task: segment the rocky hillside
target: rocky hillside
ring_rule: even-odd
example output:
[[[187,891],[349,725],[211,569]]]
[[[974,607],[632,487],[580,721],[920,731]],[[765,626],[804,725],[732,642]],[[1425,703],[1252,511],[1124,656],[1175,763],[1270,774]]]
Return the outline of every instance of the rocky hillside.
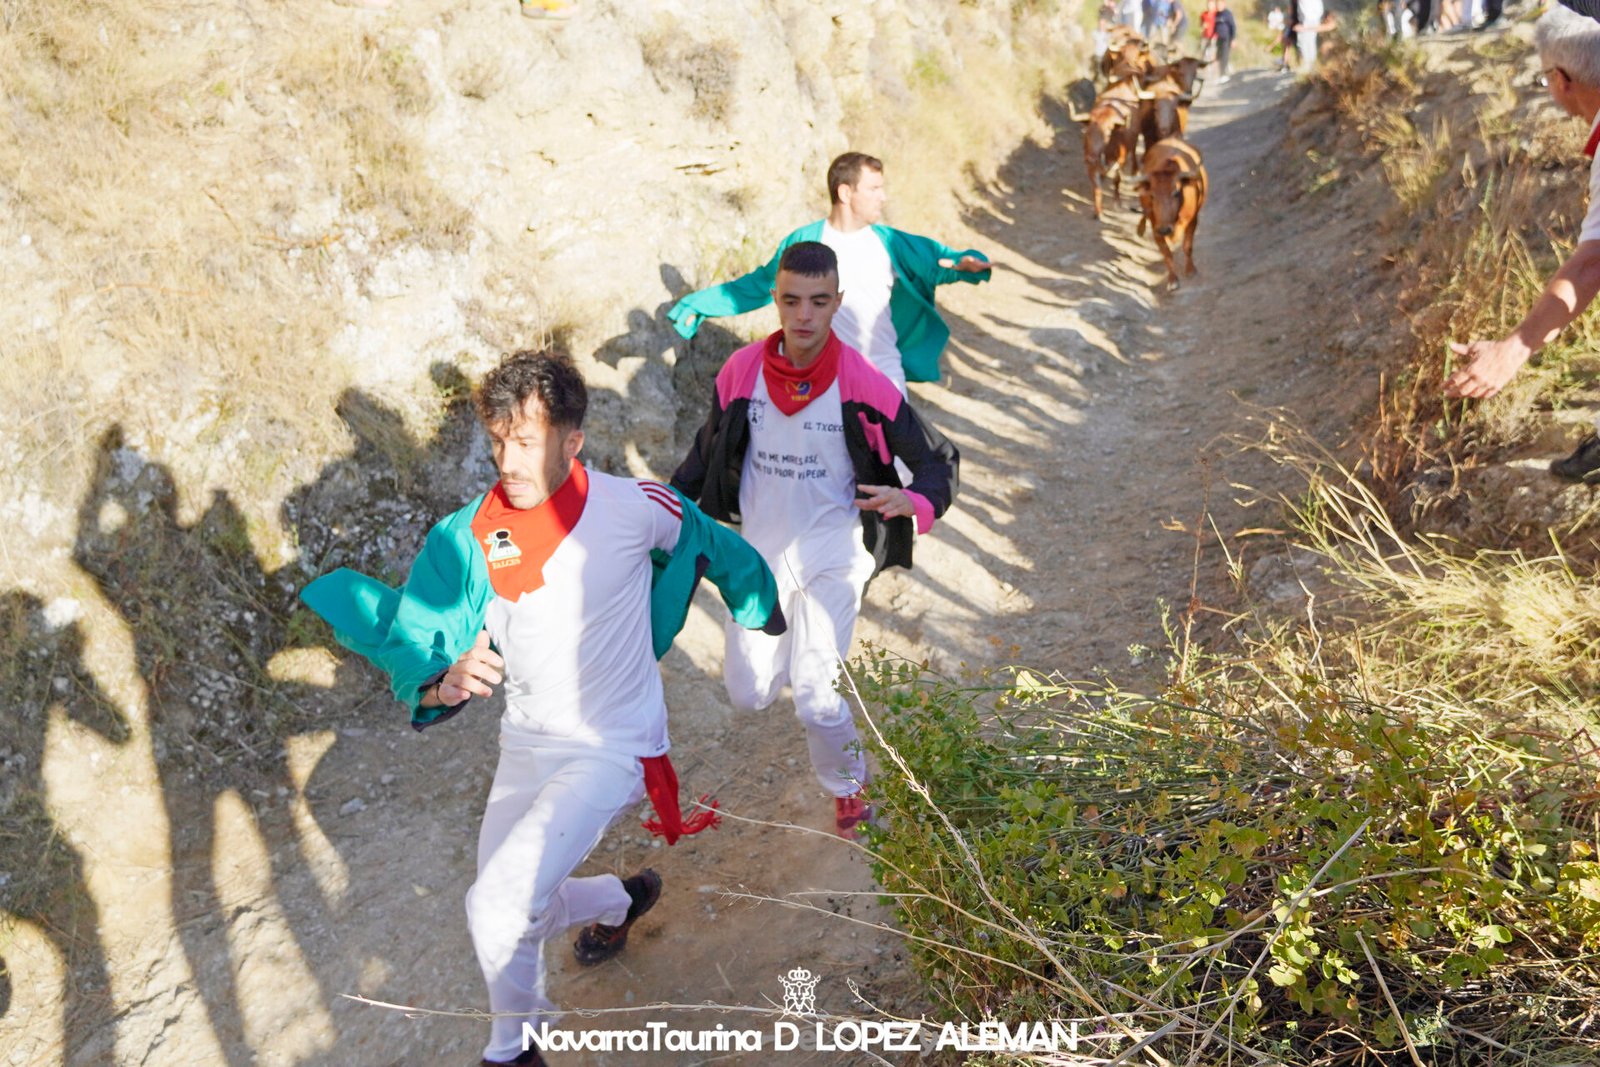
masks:
[[[509,0],[455,4],[401,0],[382,13],[320,3],[92,5],[72,0],[12,0],[1,23],[0,267],[10,286],[0,317],[0,385],[24,414],[0,430],[4,490],[25,505],[5,516],[12,579],[43,592],[32,556],[63,546],[104,432],[119,426],[124,446],[172,468],[186,510],[223,489],[251,519],[256,550],[275,560],[293,557],[293,537],[276,516],[281,499],[352,443],[335,403],[353,390],[400,413],[371,443],[403,462],[407,440],[429,438],[450,398],[428,383],[435,363],[472,375],[505,349],[555,340],[584,359],[597,393],[594,457],[607,467],[658,471],[670,461],[680,391],[699,396],[704,364],[726,353],[727,331],[677,347],[658,312],[680,293],[752,265],[784,231],[821,213],[827,160],[851,146],[887,159],[899,225],[928,230],[951,212],[950,191],[968,167],[982,168],[1034,122],[1037,99],[1082,46],[1068,8],[1006,0],[821,5],[803,0],[676,0],[640,5],[584,0],[568,25],[522,20]]]

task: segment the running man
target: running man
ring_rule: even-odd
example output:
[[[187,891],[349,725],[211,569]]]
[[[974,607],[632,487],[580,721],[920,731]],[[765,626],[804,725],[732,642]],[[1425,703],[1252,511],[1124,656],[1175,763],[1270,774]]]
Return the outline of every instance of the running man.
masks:
[[[780,605],[791,626],[783,636],[747,632],[731,620],[726,628],[725,685],[735,706],[747,711],[768,708],[785,682],[792,686],[796,714],[805,728],[812,767],[822,787],[835,797],[835,826],[842,837],[855,837],[856,826],[870,815],[864,788],[869,778],[850,706],[835,689],[840,660],[848,651],[865,584],[884,566],[912,566],[913,530],[925,533],[948,507],[956,489],[959,455],[952,444],[922,421],[892,383],[859,352],[843,343],[831,330],[840,306],[839,265],[831,247],[806,240],[786,246],[776,266],[774,290],[781,330],[732,354],[717,377],[709,416],[671,483],[714,518],[741,523],[741,533],[763,556],[777,577]],[[897,458],[912,472],[911,486],[903,488],[895,467]]]
[[[935,287],[957,281],[976,283],[990,280],[992,263],[976,250],[957,251],[928,237],[911,234],[880,224],[887,204],[882,164],[877,158],[851,151],[832,161],[827,176],[831,206],[828,217],[798,229],[785,237],[769,262],[736,280],[688,294],[667,313],[681,336],[692,339],[704,318],[741,314],[763,307],[770,301],[780,258],[786,249],[800,241],[822,242],[837,254],[843,302],[833,323],[841,342],[867,357],[905,394],[907,381],[930,382],[940,379],[940,358],[951,334],[935,307]]]
[[[572,925],[587,924],[574,945],[580,963],[599,963],[623,950],[631,925],[657,901],[662,879],[650,869],[623,880],[613,875],[571,877],[614,818],[648,792],[659,818],[646,826],[672,841],[716,823],[710,810],[682,819],[670,762],[663,688],[657,662],[681,627],[701,573],[720,588],[737,624],[784,631],[772,575],[752,548],[664,485],[589,471],[579,462],[587,397],[584,381],[568,358],[523,351],[505,359],[484,381],[475,399],[501,477],[491,489],[433,527],[401,591],[345,569],[313,581],[301,597],[333,626],[341,642],[383,668],[418,730],[447,719],[503,684],[506,700],[500,728],[500,756],[480,829],[476,880],[466,897],[469,930],[495,1017],[483,1063],[542,1064],[538,1050],[524,1046],[521,1027],[553,1011],[545,992],[544,942]]]

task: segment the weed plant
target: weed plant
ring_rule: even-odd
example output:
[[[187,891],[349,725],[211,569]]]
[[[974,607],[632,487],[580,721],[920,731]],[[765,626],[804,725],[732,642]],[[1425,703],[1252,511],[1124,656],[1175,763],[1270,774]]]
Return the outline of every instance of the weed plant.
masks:
[[[1592,738],[1484,725],[1475,713],[1424,694],[1375,699],[1357,677],[1318,671],[1316,662],[1198,657],[1178,685],[1149,697],[1017,671],[961,682],[879,654],[860,670],[861,689],[877,710],[882,742],[904,768],[876,785],[888,826],[875,840],[879,881],[896,902],[922,972],[952,1010],[970,1017],[1084,1019],[1103,1032],[1108,1054],[1159,1033],[1160,1063],[1378,1064],[1426,1048],[1431,1062],[1503,1062],[1496,1054],[1513,1049],[1541,1063],[1600,1055],[1600,1035],[1589,1032],[1600,995],[1600,892]]]
[[[873,785],[886,823],[874,838],[875,871],[909,934],[918,967],[951,1011],[968,1017],[1076,1019],[1101,1036],[1095,1054],[1122,1055],[1142,1040],[1159,1063],[1391,1064],[1590,1063],[1600,1059],[1600,765],[1595,735],[1600,596],[1557,547],[1542,558],[1410,538],[1394,522],[1377,487],[1301,434],[1275,422],[1258,447],[1301,477],[1303,489],[1280,501],[1298,551],[1318,563],[1307,575],[1307,611],[1298,622],[1253,609],[1234,617],[1209,652],[1176,630],[1165,688],[1150,696],[1015,668],[955,679],[875,651],[855,671],[885,774]]]

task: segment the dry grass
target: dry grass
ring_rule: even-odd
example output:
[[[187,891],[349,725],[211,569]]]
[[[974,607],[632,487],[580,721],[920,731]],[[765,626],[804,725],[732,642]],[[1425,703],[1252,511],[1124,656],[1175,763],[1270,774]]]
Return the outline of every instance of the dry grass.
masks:
[[[1305,490],[1284,503],[1300,545],[1322,559],[1328,578],[1346,595],[1311,607],[1326,663],[1357,672],[1380,701],[1425,692],[1447,703],[1479,707],[1497,717],[1517,709],[1546,718],[1562,707],[1585,727],[1594,713],[1592,695],[1600,678],[1600,594],[1589,575],[1568,560],[1557,541],[1546,554],[1476,550],[1439,538],[1408,537],[1388,512],[1380,489],[1302,433],[1273,422],[1260,448],[1302,478]]]
[[[1379,162],[1396,204],[1384,227],[1391,234],[1392,258],[1405,285],[1398,304],[1410,323],[1411,345],[1386,367],[1386,387],[1367,448],[1383,492],[1391,497],[1421,466],[1475,464],[1530,436],[1536,408],[1557,405],[1572,382],[1566,371],[1574,358],[1592,349],[1600,336],[1591,323],[1577,322],[1494,403],[1466,404],[1445,401],[1438,386],[1452,366],[1448,342],[1501,336],[1519,321],[1570,246],[1564,242],[1581,201],[1580,176],[1570,166],[1575,134],[1545,105],[1538,91],[1521,85],[1531,63],[1523,46],[1520,67],[1501,57],[1459,93],[1439,93],[1415,48],[1387,43],[1340,49],[1319,75],[1318,87],[1331,100],[1336,121],[1350,149]],[[1463,76],[1449,74],[1453,87]]]
[[[1038,21],[1051,16],[1038,5],[1015,5],[1011,54],[994,48],[975,34],[952,33],[950,50],[918,50],[902,81],[876,84],[873,95],[846,99],[842,124],[851,146],[884,159],[888,172],[891,224],[934,235],[955,221],[957,204],[950,191],[993,179],[1009,148],[1027,135],[1039,132],[1039,106],[1046,97],[1058,94],[1085,69],[1086,39],[1080,48],[1064,47],[1058,29],[1047,32]]]
[[[225,33],[195,25],[205,14],[171,3],[110,7],[71,0],[8,0],[0,24],[0,92],[11,104],[0,140],[0,194],[15,206],[15,223],[55,249],[53,271],[61,283],[51,329],[0,340],[0,388],[31,400],[18,437],[32,481],[63,489],[81,483],[91,458],[87,444],[112,422],[128,424],[154,445],[170,440],[175,416],[201,436],[176,445],[223,448],[252,479],[277,472],[288,441],[314,453],[331,451],[343,440],[332,407],[350,375],[328,356],[328,343],[345,318],[335,272],[347,236],[336,220],[368,220],[362,250],[370,255],[403,240],[451,250],[462,246],[469,216],[431,179],[408,126],[433,105],[430,85],[408,52],[357,28],[311,33],[271,11],[260,38],[283,51],[231,49]]]
[[[740,60],[739,47],[726,40],[697,41],[684,38],[682,29],[675,20],[662,16],[640,39],[641,57],[663,90],[686,89],[691,95],[691,114],[703,121],[714,124],[725,124],[736,106]]]

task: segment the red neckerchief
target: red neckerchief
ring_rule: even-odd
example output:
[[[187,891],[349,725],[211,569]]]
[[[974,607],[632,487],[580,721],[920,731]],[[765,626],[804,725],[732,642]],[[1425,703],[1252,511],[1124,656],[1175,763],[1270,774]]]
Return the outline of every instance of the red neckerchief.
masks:
[[[641,758],[646,790],[658,818],[644,821],[641,825],[655,836],[665,837],[668,845],[674,845],[679,837],[691,835],[720,824],[716,800],[704,795],[699,800],[706,807],[685,820],[682,816],[678,797],[679,783],[674,769],[667,755]]]
[[[803,409],[809,401],[825,392],[833,383],[837,375],[842,344],[831,331],[821,353],[804,369],[797,368],[779,352],[783,334],[781,330],[769,336],[765,343],[763,363],[769,394],[773,402],[784,415],[791,416]]]
[[[1592,160],[1596,157],[1597,150],[1600,150],[1600,116],[1597,116],[1597,120],[1592,130],[1584,149],[1584,155]]]
[[[516,602],[523,594],[536,591],[544,585],[543,568],[567,534],[575,527],[584,510],[589,482],[585,468],[574,458],[568,477],[556,491],[542,503],[530,509],[518,509],[512,505],[499,482],[487,494],[472,522],[475,539],[486,556],[492,585],[497,595]]]

